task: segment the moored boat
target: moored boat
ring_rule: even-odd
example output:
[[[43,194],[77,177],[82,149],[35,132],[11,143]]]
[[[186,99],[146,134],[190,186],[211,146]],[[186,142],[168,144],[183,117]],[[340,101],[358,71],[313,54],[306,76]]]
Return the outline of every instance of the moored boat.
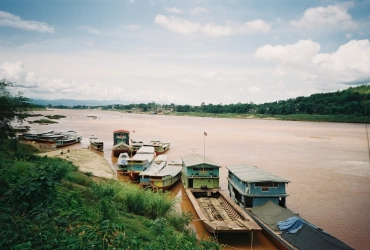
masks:
[[[81,142],[82,138],[82,136],[77,136],[77,135],[75,136],[69,136],[69,137],[58,140],[57,140],[55,145],[57,148],[66,146],[74,144]]]
[[[182,179],[187,194],[197,214],[208,232],[213,233],[253,232],[255,230],[262,230],[253,219],[252,219],[219,188],[219,170],[221,166],[211,159],[203,155],[192,154],[182,157],[182,163],[183,167],[182,172]]]
[[[305,220],[297,214],[286,208],[286,185],[289,181],[262,170],[254,166],[238,165],[228,166],[228,187],[231,198],[259,224],[263,230],[262,232],[281,249],[353,249],[333,236],[309,222]]]
[[[154,159],[148,168],[139,173],[140,182],[140,186],[145,187],[150,186],[151,182],[151,180],[150,182],[152,176],[157,174],[158,173],[166,166],[167,162],[167,156],[165,155],[159,155]]]
[[[41,136],[43,134],[53,133],[54,131],[52,130],[47,131],[34,133],[27,133],[22,135],[22,138],[26,140],[37,141],[40,135]]]
[[[127,153],[120,153],[120,154],[117,160],[117,172],[118,174],[127,175],[128,168],[128,164],[129,156]]]
[[[176,183],[181,179],[182,165],[182,164],[181,160],[172,160],[174,161],[167,162],[166,166],[157,173],[153,175],[150,176],[150,186],[155,190],[161,190],[163,191],[169,189]]]
[[[132,149],[131,154],[134,155],[144,144],[144,142],[140,139],[131,139],[131,151]]]
[[[154,148],[156,155],[162,154],[168,151],[170,147],[170,142],[168,141],[152,140],[144,144],[146,146],[150,146],[154,147]]]
[[[73,131],[59,132],[54,131],[49,133],[44,133],[38,136],[39,137],[35,140],[39,142],[54,143],[58,140],[60,140],[72,135],[76,135],[76,132]]]
[[[186,191],[189,199],[193,205],[196,212],[207,231],[213,234],[218,233],[243,233],[256,231],[260,231],[261,227],[244,211],[239,207],[220,189],[206,190],[196,190],[187,188]]]
[[[128,170],[127,172],[130,177],[133,181],[139,181],[139,174],[150,166],[156,155],[153,147],[146,146],[142,146],[132,158],[128,159]]]
[[[91,137],[90,135],[90,147],[98,151],[103,151],[104,147],[104,143],[103,141],[99,141],[98,138],[92,135]]]
[[[115,157],[117,157],[121,154],[119,153],[130,153],[131,151],[129,143],[129,138],[130,132],[126,130],[117,130],[113,131],[113,143],[112,152]]]

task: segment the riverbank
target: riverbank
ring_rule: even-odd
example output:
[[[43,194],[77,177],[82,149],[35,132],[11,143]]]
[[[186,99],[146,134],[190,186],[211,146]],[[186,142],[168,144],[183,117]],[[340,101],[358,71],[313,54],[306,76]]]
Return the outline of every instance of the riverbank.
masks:
[[[79,171],[86,173],[90,173],[94,176],[103,178],[108,179],[117,179],[115,172],[111,168],[109,164],[105,158],[90,150],[90,149],[83,148],[81,149],[75,149],[63,150],[63,154],[61,154],[61,150],[51,150],[49,149],[45,152],[37,154],[38,156],[56,157],[64,159],[70,161],[79,168]]]

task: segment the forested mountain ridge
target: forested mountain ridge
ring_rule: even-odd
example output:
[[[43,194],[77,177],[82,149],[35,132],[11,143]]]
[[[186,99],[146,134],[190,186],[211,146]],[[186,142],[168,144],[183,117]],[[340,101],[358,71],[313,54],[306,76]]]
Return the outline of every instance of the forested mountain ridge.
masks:
[[[92,109],[99,108],[103,110],[114,110],[132,112],[146,112],[181,115],[204,116],[212,116],[234,118],[241,118],[252,117],[261,118],[272,117],[276,119],[289,120],[323,121],[340,122],[351,122],[368,123],[370,119],[366,112],[370,112],[370,86],[365,85],[354,87],[350,87],[345,90],[327,93],[317,93],[306,97],[302,96],[290,99],[260,104],[251,103],[221,104],[208,104],[202,103],[198,106],[169,104],[159,104],[154,102],[135,104],[117,104],[94,106],[81,105],[75,106],[65,106],[61,105],[57,106],[48,105],[49,108],[64,108],[83,109],[90,108]]]
[[[195,112],[200,111],[208,113],[225,113],[248,114],[280,115],[303,114],[330,115],[346,115],[365,116],[365,111],[370,109],[370,86],[363,85],[356,87],[351,87],[345,90],[329,93],[323,93],[313,94],[307,97],[299,97],[286,100],[282,100],[273,102],[260,104],[248,103],[243,104],[241,103],[225,105],[219,104],[215,105],[211,104],[206,105],[203,102],[201,106],[177,105],[176,107],[176,111],[181,112]]]

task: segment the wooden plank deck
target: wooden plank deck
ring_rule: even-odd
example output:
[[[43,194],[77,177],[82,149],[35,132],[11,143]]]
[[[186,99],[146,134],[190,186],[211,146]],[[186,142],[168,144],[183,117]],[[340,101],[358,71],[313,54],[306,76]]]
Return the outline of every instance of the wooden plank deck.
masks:
[[[213,233],[218,232],[218,233],[237,232],[250,232],[254,230],[262,230],[261,228],[249,215],[230,199],[221,190],[211,191],[217,193],[217,197],[213,197],[209,196],[197,198],[193,195],[194,190],[186,189],[189,199],[192,203],[196,212],[206,228],[209,232]]]

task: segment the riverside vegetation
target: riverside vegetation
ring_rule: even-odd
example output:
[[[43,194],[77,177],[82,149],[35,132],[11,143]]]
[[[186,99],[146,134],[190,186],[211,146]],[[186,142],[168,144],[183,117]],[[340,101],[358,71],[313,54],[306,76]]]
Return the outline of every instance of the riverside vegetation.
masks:
[[[179,212],[175,209],[176,200],[167,193],[145,190],[133,184],[125,183],[114,180],[106,180],[92,177],[90,173],[83,173],[78,171],[78,167],[63,159],[36,156],[40,150],[29,145],[20,143],[14,138],[14,132],[10,122],[19,119],[24,119],[30,106],[27,99],[20,95],[12,96],[7,89],[13,84],[5,80],[0,80],[0,87],[0,237],[0,249],[7,249],[149,249],[222,249],[213,239],[197,240],[194,232],[186,228],[192,219],[192,215]]]
[[[236,118],[278,119],[281,120],[310,121],[322,122],[320,121],[335,122],[366,123],[370,122],[369,116],[365,112],[370,109],[370,86],[366,85],[362,85],[357,87],[351,87],[345,90],[329,93],[320,93],[305,97],[300,97],[260,104],[248,103],[240,103],[224,105],[222,104],[205,104],[204,102],[199,106],[167,104],[157,104],[153,102],[127,105],[118,104],[99,106],[94,106],[80,105],[71,107],[60,105],[52,107],[54,108],[62,108],[85,109],[89,108],[107,110],[117,110],[123,112],[148,113],[158,113],[170,115],[181,115],[207,117]]]

